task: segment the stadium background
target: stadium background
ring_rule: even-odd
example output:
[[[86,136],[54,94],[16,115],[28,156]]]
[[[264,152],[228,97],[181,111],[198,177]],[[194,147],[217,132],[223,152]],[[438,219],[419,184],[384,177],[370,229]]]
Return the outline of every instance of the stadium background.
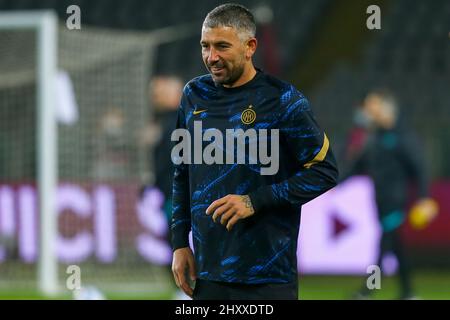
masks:
[[[58,48],[59,62],[60,104],[69,104],[59,116],[58,139],[59,181],[68,200],[59,220],[59,232],[66,238],[76,237],[82,229],[93,234],[84,236],[85,244],[81,252],[71,252],[73,243],[66,243],[60,263],[60,282],[65,283],[65,266],[82,261],[82,282],[96,284],[110,298],[144,298],[169,299],[174,289],[164,264],[167,248],[155,253],[145,249],[147,244],[163,240],[166,230],[158,206],[161,201],[157,192],[139,201],[139,190],[155,174],[140,133],[154,114],[148,98],[148,81],[157,74],[176,75],[186,81],[205,72],[200,56],[199,39],[201,22],[207,12],[222,2],[214,1],[104,1],[0,0],[0,11],[53,9],[59,17]],[[450,299],[450,140],[450,2],[417,0],[352,1],[344,0],[260,1],[239,1],[255,11],[258,21],[259,46],[255,65],[296,85],[310,100],[322,126],[326,128],[340,163],[353,121],[354,111],[364,93],[374,85],[387,85],[398,95],[403,112],[424,144],[424,152],[432,182],[432,195],[440,202],[441,214],[426,230],[416,231],[406,225],[402,231],[415,269],[415,280],[418,295],[426,299]],[[0,30],[0,183],[3,199],[12,199],[20,205],[33,197],[36,175],[36,160],[35,59],[35,38],[32,32],[7,32]],[[0,263],[0,298],[42,298],[35,289],[37,245],[20,250],[17,243],[36,240],[35,230],[36,224],[19,223],[14,227],[2,227],[2,259]],[[346,299],[360,283],[361,275],[307,275],[301,277],[301,299]],[[68,30],[64,24],[69,16],[65,9],[75,3],[81,8],[81,30]],[[381,30],[368,30],[366,7],[376,3],[381,9]],[[385,290],[377,296],[389,299],[395,297],[395,279],[388,277],[383,283]],[[108,206],[116,208],[115,225],[110,224]],[[112,142],[107,135],[110,122],[117,131]],[[117,248],[111,248],[111,235],[117,236]],[[108,165],[110,149],[114,150],[113,161]],[[82,212],[83,217],[77,216],[71,211]],[[69,292],[63,292],[61,297],[69,297]]]

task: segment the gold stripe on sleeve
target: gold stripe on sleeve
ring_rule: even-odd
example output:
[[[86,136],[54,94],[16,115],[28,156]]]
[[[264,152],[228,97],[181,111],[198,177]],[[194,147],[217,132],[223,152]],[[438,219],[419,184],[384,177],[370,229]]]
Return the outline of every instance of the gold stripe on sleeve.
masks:
[[[329,148],[329,141],[325,133],[324,134],[324,140],[323,145],[321,149],[317,155],[312,160],[305,164],[304,165],[305,168],[309,168],[313,165],[319,162],[322,162],[325,158]]]

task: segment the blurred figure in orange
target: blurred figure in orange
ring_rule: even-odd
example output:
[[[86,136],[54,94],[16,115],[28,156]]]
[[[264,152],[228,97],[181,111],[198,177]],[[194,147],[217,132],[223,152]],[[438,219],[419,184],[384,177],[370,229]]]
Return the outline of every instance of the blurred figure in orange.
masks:
[[[374,185],[378,216],[382,233],[379,245],[379,251],[377,263],[382,270],[382,260],[384,255],[389,252],[393,253],[397,259],[400,282],[400,299],[406,299],[414,297],[410,277],[411,270],[406,258],[402,241],[400,237],[399,228],[407,219],[406,209],[408,194],[408,187],[411,180],[417,183],[419,201],[421,205],[429,203],[428,192],[428,185],[425,172],[422,148],[418,144],[412,133],[407,129],[403,120],[400,115],[396,99],[392,93],[384,89],[372,91],[365,97],[362,108],[362,114],[370,125],[370,131],[362,148],[345,177],[356,174],[367,174],[372,178]],[[356,294],[355,298],[368,298],[371,292],[366,285]]]

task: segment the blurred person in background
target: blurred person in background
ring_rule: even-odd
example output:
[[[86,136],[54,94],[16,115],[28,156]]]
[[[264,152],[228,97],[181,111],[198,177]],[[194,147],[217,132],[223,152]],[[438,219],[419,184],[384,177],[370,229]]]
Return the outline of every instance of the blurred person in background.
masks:
[[[127,140],[125,124],[126,119],[122,110],[119,107],[113,106],[108,108],[99,120],[97,128],[97,136],[94,142],[95,146],[94,156],[93,177],[101,181],[113,181],[124,180],[130,177],[131,171],[130,167],[132,162],[131,155],[130,144]]]
[[[398,262],[398,272],[400,283],[400,299],[408,299],[414,297],[411,281],[411,268],[408,262],[400,235],[399,228],[407,219],[406,208],[409,194],[408,190],[411,180],[417,184],[418,205],[426,208],[433,204],[428,195],[428,185],[423,156],[423,147],[419,145],[414,135],[407,127],[404,120],[400,115],[399,108],[395,96],[389,91],[385,89],[377,89],[368,93],[363,103],[362,112],[359,116],[366,119],[361,122],[369,125],[369,134],[360,150],[357,154],[353,154],[347,173],[343,175],[343,180],[354,174],[366,174],[372,178],[374,185],[378,217],[382,233],[379,242],[379,248],[377,264],[382,270],[382,260],[385,254],[390,252],[394,254]],[[354,298],[361,299],[368,298],[373,291],[368,289],[365,282],[363,288],[355,294]]]
[[[255,19],[247,8],[236,4],[224,4],[210,11],[203,22],[200,44],[204,63],[209,73],[191,80],[184,89],[179,110],[177,127],[179,131],[193,136],[199,123],[205,132],[212,131],[216,133],[214,143],[219,147],[213,153],[233,156],[233,161],[194,164],[179,162],[175,165],[173,196],[173,215],[171,225],[173,252],[172,270],[176,284],[195,300],[212,299],[298,299],[297,243],[302,205],[324,193],[336,185],[338,172],[335,160],[327,136],[317,123],[308,101],[295,87],[272,76],[254,67],[252,59],[257,47]],[[262,162],[238,164],[234,159],[238,153],[234,145],[228,153],[219,134],[232,132],[243,137],[244,129],[270,128],[268,136],[259,135],[259,140],[278,147],[270,152],[277,163],[276,173],[264,175]],[[189,233],[192,229],[194,254],[189,246]],[[248,149],[256,140],[244,138]],[[192,150],[183,151],[183,158]],[[195,155],[201,155],[194,145]],[[195,281],[195,288],[189,281]]]
[[[154,76],[149,83],[149,97],[150,103],[153,109],[153,118],[142,132],[141,140],[146,146],[149,164],[151,162],[153,169],[153,177],[147,183],[156,187],[164,194],[164,211],[169,222],[171,215],[172,182],[174,166],[171,160],[171,151],[173,144],[171,141],[171,135],[176,125],[177,117],[177,113],[183,88],[183,83],[181,79],[176,76],[161,76]]]
[[[152,188],[156,188],[163,196],[163,205],[162,209],[169,225],[172,213],[172,183],[174,167],[171,157],[171,152],[173,144],[171,140],[171,135],[176,126],[178,109],[181,98],[183,87],[183,82],[179,77],[172,75],[159,75],[153,77],[149,83],[149,102],[152,109],[152,119],[142,131],[140,136],[141,144],[145,149],[149,166],[152,173],[149,177],[144,177],[144,185],[141,189],[140,196],[144,196],[144,192]],[[189,298],[180,290],[175,293],[174,299],[183,300]],[[170,228],[166,240],[170,243]],[[172,272],[169,265],[168,271],[171,276]]]
[[[342,158],[346,163],[350,163],[360,156],[361,153],[364,148],[369,133],[370,125],[370,121],[365,114],[362,104],[358,104],[355,108],[353,116],[353,126],[350,130],[347,137],[343,152],[343,156]]]

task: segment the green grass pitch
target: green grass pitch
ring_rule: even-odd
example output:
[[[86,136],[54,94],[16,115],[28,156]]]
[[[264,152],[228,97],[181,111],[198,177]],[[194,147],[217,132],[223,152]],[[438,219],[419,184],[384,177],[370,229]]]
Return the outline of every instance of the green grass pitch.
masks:
[[[303,275],[299,278],[300,282],[299,298],[303,300],[345,300],[350,299],[351,295],[363,284],[364,278],[355,276]],[[450,300],[450,271],[445,272],[441,271],[422,271],[414,273],[413,282],[416,296],[421,299],[428,300]],[[141,292],[139,293],[130,293],[104,292],[107,299],[119,300],[132,299],[143,299],[166,300],[172,299],[175,289],[168,289],[162,292],[152,293]],[[373,299],[380,299],[389,300],[398,298],[398,277],[383,277],[381,283],[381,289],[374,292]],[[49,299],[35,291],[9,290],[2,289],[0,292],[0,299]],[[57,299],[71,299],[71,294],[68,292],[55,297]]]

